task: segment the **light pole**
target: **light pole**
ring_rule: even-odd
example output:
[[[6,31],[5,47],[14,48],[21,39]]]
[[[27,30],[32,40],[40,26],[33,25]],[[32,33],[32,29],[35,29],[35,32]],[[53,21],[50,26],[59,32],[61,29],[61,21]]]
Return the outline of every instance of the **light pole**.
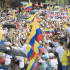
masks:
[[[59,4],[59,0],[57,0],[58,2],[58,6]]]
[[[29,2],[30,4],[30,0],[29,0]]]

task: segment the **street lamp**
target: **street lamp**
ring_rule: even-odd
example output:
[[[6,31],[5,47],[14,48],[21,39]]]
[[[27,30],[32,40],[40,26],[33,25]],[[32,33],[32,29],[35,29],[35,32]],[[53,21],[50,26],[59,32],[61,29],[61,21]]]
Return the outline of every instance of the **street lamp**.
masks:
[[[2,16],[2,0],[1,1],[1,18]]]
[[[30,4],[30,0],[29,0],[29,2]]]

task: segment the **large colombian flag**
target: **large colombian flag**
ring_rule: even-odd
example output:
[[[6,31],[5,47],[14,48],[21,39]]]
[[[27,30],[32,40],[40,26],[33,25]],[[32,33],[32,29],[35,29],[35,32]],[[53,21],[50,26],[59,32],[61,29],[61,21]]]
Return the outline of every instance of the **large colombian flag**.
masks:
[[[33,51],[34,49],[35,53],[37,53],[42,54],[44,50],[42,46],[36,41],[35,40]]]
[[[27,5],[26,6],[24,9],[24,11],[30,11],[32,8],[32,3],[30,3]]]
[[[50,34],[50,32],[47,28],[44,30],[45,34]]]
[[[32,47],[34,44],[36,39],[37,43],[38,42],[42,40],[43,38],[43,36],[40,28],[39,27],[36,17],[35,16],[33,26],[29,36],[27,40],[28,42],[29,40],[29,43]]]
[[[35,70],[35,68],[36,68],[38,63],[33,59],[31,60],[30,61],[28,65],[27,70]]]
[[[36,54],[29,44],[27,44],[27,57],[29,61],[32,59],[36,59]]]

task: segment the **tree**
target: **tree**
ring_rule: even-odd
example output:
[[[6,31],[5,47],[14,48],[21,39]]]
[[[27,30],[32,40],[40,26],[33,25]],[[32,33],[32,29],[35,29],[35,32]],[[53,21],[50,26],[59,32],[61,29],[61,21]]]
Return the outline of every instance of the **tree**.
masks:
[[[45,3],[50,3],[50,1],[49,0],[45,0]]]
[[[70,0],[66,0],[64,1],[65,5],[69,4],[69,2]]]
[[[69,4],[69,0],[52,0],[50,1],[57,3],[55,4],[64,5],[62,4],[66,5]],[[49,1],[51,0],[45,0],[45,3],[51,3]]]

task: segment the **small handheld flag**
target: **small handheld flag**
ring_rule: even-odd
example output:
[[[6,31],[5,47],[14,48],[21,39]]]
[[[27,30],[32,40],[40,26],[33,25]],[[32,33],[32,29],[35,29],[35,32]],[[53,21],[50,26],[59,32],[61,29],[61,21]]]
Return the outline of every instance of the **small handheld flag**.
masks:
[[[32,8],[32,3],[30,3],[27,5],[26,6],[24,10],[25,11],[30,11]]]

